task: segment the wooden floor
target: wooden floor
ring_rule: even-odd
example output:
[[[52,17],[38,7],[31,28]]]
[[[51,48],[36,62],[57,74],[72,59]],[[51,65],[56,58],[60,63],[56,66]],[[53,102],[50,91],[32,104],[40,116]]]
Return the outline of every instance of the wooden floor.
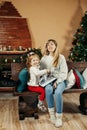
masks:
[[[79,94],[77,93],[70,94],[72,93],[68,94],[63,94],[64,102],[64,109],[63,122],[63,126],[59,128],[57,128],[53,125],[50,123],[49,118],[48,111],[47,113],[43,113],[39,112],[39,118],[38,120],[33,118],[25,118],[25,120],[19,121],[18,118],[18,102],[17,97],[14,97],[10,95],[9,94],[4,96],[3,94],[0,94],[0,130],[87,130],[87,116],[81,114],[78,108],[79,102]]]

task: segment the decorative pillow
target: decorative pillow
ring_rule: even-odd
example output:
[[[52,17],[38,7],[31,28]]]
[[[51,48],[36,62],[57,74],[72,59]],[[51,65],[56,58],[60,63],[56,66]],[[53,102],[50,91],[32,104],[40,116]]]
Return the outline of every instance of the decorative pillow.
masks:
[[[74,69],[73,71],[76,81],[76,88],[80,89],[80,79],[76,72],[75,71]]]
[[[80,86],[83,90],[83,86],[85,85],[85,81],[83,76],[81,74],[76,68],[75,71],[78,76],[80,80]]]
[[[82,75],[87,82],[87,68],[83,71]]]
[[[85,90],[87,87],[87,68],[83,71],[82,75],[85,81],[85,85],[83,87]]]
[[[66,86],[68,86],[64,89],[68,89],[72,88],[75,83],[76,82],[75,77],[73,73],[73,70],[71,69],[68,74],[66,82]]]
[[[83,87],[83,89],[87,89],[87,81],[85,81],[85,83]]]
[[[27,68],[23,68],[19,73],[18,79],[18,83],[17,90],[19,92],[24,92],[22,91],[26,90],[27,84],[27,82],[29,78],[29,74]]]

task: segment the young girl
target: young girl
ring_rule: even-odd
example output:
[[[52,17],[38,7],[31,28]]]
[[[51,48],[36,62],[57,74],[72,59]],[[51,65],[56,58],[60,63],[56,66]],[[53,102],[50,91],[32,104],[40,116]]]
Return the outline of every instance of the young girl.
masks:
[[[39,82],[40,76],[44,75],[42,74],[46,74],[50,71],[48,69],[40,70],[39,67],[40,69],[39,62],[40,64],[40,59],[38,55],[33,52],[32,53],[32,54],[28,56],[27,60],[27,64],[30,76],[30,78],[28,82],[28,90],[34,92],[38,92],[40,94],[38,103],[38,107],[41,111],[45,112],[47,110],[43,103],[43,102],[45,98],[45,89],[43,87],[39,86]]]
[[[56,41],[52,39],[51,40],[50,38],[46,44],[45,49],[45,53],[41,60],[41,64],[42,68],[49,69],[50,69],[52,73],[57,79],[55,82],[51,83],[46,86],[45,87],[46,95],[46,99],[48,107],[48,109],[50,117],[50,121],[54,124],[55,124],[56,127],[58,127],[62,126],[62,119],[63,107],[63,103],[62,94],[65,89],[65,81],[67,77],[68,69],[65,58],[62,54],[59,54],[58,45]],[[55,103],[56,113],[55,115],[54,108],[54,99],[55,97]]]

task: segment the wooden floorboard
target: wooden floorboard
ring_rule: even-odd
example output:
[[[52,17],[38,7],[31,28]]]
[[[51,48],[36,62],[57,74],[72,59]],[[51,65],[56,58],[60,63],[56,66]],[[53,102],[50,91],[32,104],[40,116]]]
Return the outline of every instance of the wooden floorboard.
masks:
[[[68,93],[70,94],[65,94],[63,95],[64,103],[64,107],[63,112],[64,110],[63,119],[63,126],[59,128],[57,128],[53,125],[50,123],[49,118],[48,112],[45,113],[39,112],[39,119],[30,118],[24,118],[26,119],[21,121],[19,120],[18,111],[18,99],[17,97],[13,97],[13,95],[9,94],[1,94],[0,97],[0,130],[87,130],[87,115],[82,115],[78,108],[79,102],[79,93]]]

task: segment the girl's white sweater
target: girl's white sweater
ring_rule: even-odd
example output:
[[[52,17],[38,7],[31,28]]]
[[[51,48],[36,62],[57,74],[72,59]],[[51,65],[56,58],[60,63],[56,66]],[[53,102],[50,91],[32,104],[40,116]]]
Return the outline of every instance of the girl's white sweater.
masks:
[[[47,73],[47,69],[41,70],[37,67],[33,66],[31,67],[30,68],[30,72],[29,70],[30,75],[30,79],[28,83],[27,84],[31,86],[39,86],[39,80],[41,75],[42,77],[42,75]]]

